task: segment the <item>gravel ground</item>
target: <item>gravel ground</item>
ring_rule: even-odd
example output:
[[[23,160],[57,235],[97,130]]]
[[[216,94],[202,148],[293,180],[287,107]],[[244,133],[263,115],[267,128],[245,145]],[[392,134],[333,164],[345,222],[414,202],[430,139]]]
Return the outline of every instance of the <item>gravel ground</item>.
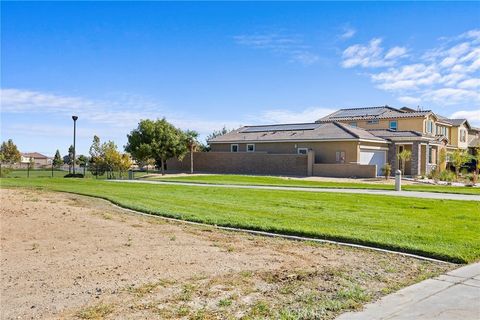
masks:
[[[194,226],[130,214],[102,200],[68,194],[22,189],[0,189],[1,211],[1,319],[48,319],[69,318],[92,319],[232,319],[236,318],[331,319],[343,312],[359,309],[366,303],[407,285],[443,272],[455,266],[421,261],[401,256],[339,246],[290,241],[216,230],[209,227]]]

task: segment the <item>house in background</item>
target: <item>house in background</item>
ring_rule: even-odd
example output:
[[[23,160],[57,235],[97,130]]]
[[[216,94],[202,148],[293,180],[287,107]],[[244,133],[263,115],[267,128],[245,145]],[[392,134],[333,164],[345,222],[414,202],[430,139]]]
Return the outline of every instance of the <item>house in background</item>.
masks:
[[[52,161],[52,159],[51,158],[37,152],[33,152],[29,153],[22,153],[21,156],[21,160],[20,162],[21,166],[27,166],[30,162],[32,158],[35,167],[40,167],[47,166],[51,165]]]
[[[478,130],[472,128],[466,119],[451,119],[436,114],[430,110],[416,110],[408,108],[395,108],[388,106],[341,109],[314,122],[276,125],[245,126],[209,140],[211,152],[197,154],[195,171],[233,173],[280,174],[293,174],[344,177],[373,177],[382,175],[382,169],[387,162],[392,166],[392,175],[399,167],[398,154],[404,150],[411,151],[411,158],[404,163],[403,172],[409,176],[425,176],[437,167],[445,168],[449,154],[458,149],[467,149],[478,145],[479,139]],[[185,160],[183,165],[171,160],[168,167],[174,170],[186,170],[189,161]],[[475,132],[475,138],[469,136]]]

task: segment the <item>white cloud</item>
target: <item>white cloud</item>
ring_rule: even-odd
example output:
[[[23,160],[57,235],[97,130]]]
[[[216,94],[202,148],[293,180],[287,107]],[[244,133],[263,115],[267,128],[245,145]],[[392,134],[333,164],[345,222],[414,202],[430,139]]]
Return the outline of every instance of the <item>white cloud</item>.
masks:
[[[405,104],[409,105],[413,105],[417,104],[418,105],[421,101],[421,99],[417,97],[405,96],[401,96],[397,98],[398,101]]]
[[[406,56],[407,49],[403,47],[395,47],[388,50],[386,54],[384,54],[384,49],[381,45],[383,40],[379,38],[374,38],[366,45],[356,44],[349,47],[343,51],[343,57],[342,66],[345,68],[350,68],[358,66],[366,68],[381,67],[392,66],[396,64],[398,59]]]
[[[480,105],[479,91],[480,76],[478,72],[480,68],[480,29],[468,31],[452,38],[444,38],[442,44],[427,51],[421,55],[414,55],[409,51],[408,56],[411,63],[400,65],[398,59],[407,56],[407,50],[403,47],[396,46],[384,53],[380,39],[372,39],[368,45],[356,45],[346,48],[342,56],[342,66],[347,67],[360,67],[367,68],[376,67],[381,69],[368,75],[378,88],[393,93],[400,102],[415,104],[420,102],[427,103],[433,102],[440,105],[469,104]]]
[[[340,36],[340,37],[342,40],[346,40],[351,38],[355,35],[357,31],[354,28],[350,27],[345,27],[344,29],[343,27],[343,32]]]
[[[466,110],[458,111],[454,113],[450,116],[450,118],[457,119],[466,119],[472,124],[476,126],[480,126],[480,109],[476,109],[478,110],[469,110],[471,111]]]
[[[264,112],[260,115],[259,120],[268,123],[298,123],[313,122],[324,116],[329,114],[335,111],[335,109],[316,107],[311,107],[305,109],[301,111],[296,111],[281,109],[276,109],[268,110]],[[254,117],[258,119],[258,115]]]
[[[257,49],[267,50],[279,55],[288,57],[288,60],[292,62],[298,62],[305,65],[313,64],[319,60],[319,56],[312,51],[310,46],[305,43],[301,36],[297,35],[290,35],[275,33],[268,33],[266,34],[238,35],[233,37],[233,38],[237,44]]]

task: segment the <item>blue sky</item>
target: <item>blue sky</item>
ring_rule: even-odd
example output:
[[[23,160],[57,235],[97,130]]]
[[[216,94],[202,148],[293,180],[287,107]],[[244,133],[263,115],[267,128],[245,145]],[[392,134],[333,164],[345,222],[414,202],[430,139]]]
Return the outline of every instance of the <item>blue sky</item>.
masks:
[[[302,122],[313,121],[339,108],[382,105],[420,107],[448,116],[465,117],[480,127],[480,2],[454,3],[443,2],[407,3],[385,2],[287,3],[214,2],[210,3],[112,2],[5,2],[1,2],[1,139],[13,138],[22,151],[38,151],[51,156],[58,147],[64,155],[72,141],[72,114],[78,114],[77,153],[87,153],[94,133],[104,140],[114,140],[120,148],[126,143],[126,134],[143,118],[165,117],[180,128],[198,130],[203,136],[225,125],[230,128],[248,124]]]

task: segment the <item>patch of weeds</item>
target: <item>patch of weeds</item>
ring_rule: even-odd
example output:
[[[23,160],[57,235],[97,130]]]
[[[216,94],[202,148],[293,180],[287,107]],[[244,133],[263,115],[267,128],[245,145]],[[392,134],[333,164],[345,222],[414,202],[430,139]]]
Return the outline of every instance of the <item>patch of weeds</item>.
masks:
[[[281,320],[320,320],[325,318],[325,313],[326,313],[325,309],[321,308],[322,307],[310,308],[301,307],[299,308],[287,308],[280,310],[278,317]]]
[[[227,252],[234,252],[235,250],[235,248],[233,246],[229,245],[227,246],[226,247]]]
[[[242,277],[246,278],[248,278],[252,277],[253,273],[252,271],[244,270],[246,271],[242,271],[239,273]]]
[[[251,317],[257,318],[258,317],[268,317],[272,315],[272,312],[269,305],[266,301],[262,301],[260,300],[255,303],[250,310],[248,314]]]
[[[141,224],[132,224],[131,226],[135,228],[141,228],[144,226]]]
[[[214,312],[206,310],[207,309],[199,309],[194,315],[189,317],[190,320],[211,320],[216,319],[218,318],[216,314]]]
[[[174,235],[173,235],[170,237],[170,241],[175,241],[176,240],[176,236]]]
[[[102,303],[97,305],[89,307],[86,308],[81,310],[76,314],[78,318],[85,319],[102,319],[113,312],[113,305],[109,304]]]
[[[31,249],[33,251],[39,250],[39,244],[37,243],[33,243]]]
[[[185,284],[184,286],[183,284],[182,290],[178,298],[182,301],[188,301],[192,300],[193,294],[194,293],[196,288],[194,285],[190,284]]]
[[[225,299],[221,299],[218,303],[218,306],[221,307],[229,307],[233,302],[231,298],[223,298]]]
[[[177,309],[176,314],[179,317],[184,317],[190,314],[190,307],[186,305],[182,305]]]
[[[111,214],[107,213],[102,213],[102,217],[107,220],[112,220],[113,218],[113,216]]]

